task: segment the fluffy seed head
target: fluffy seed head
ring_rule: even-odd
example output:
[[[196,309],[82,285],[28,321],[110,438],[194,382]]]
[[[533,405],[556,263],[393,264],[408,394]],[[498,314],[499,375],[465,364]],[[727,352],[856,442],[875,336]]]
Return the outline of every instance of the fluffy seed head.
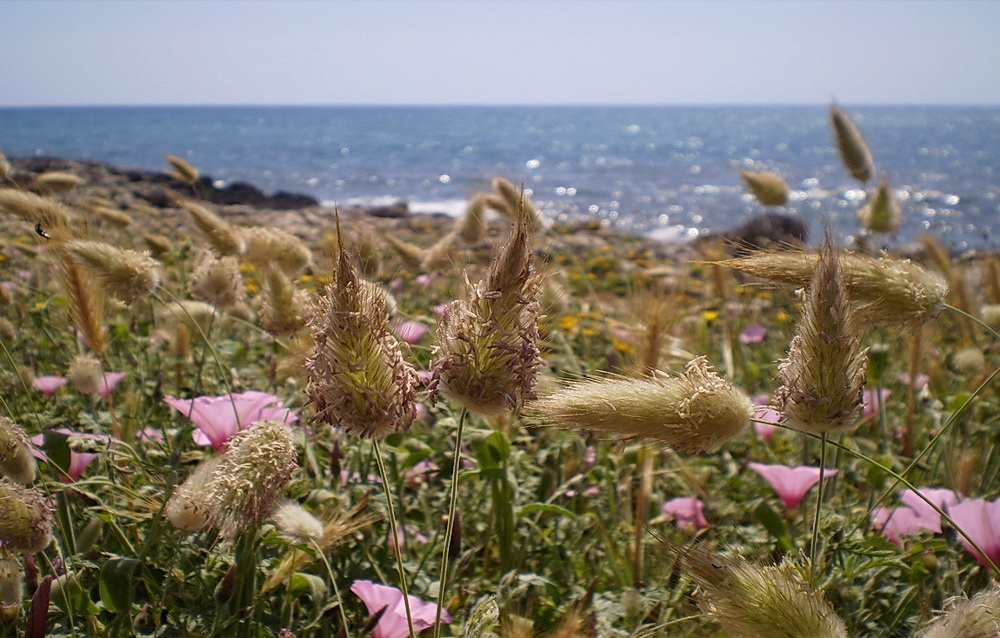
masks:
[[[41,192],[59,192],[68,191],[84,184],[85,180],[75,174],[58,171],[49,171],[36,176],[34,180],[34,187]]]
[[[856,179],[862,182],[867,182],[872,179],[875,171],[873,158],[867,143],[859,130],[849,116],[835,104],[830,111],[830,118],[834,133],[836,143],[843,164],[850,174]]]
[[[160,277],[157,262],[146,253],[141,253],[128,249],[119,248],[97,241],[78,240],[66,243],[66,250],[100,281],[110,293],[128,305],[153,292],[159,283]]]
[[[193,222],[215,252],[221,256],[235,256],[241,254],[245,248],[245,244],[241,234],[230,224],[203,205],[188,201],[181,201],[179,205],[189,213]]]
[[[646,439],[663,443],[684,451],[695,453],[705,451],[733,438],[749,426],[754,408],[749,397],[713,371],[704,357],[699,357],[688,363],[682,376],[672,377],[659,372],[647,379],[611,379],[578,383],[533,403],[532,407],[547,421],[554,424],[569,424],[584,428],[595,429],[622,437]]]
[[[316,348],[305,364],[308,374],[307,393],[316,408],[314,421],[344,428],[349,433],[357,436],[379,439],[397,430],[408,429],[416,415],[415,392],[417,377],[414,368],[404,360],[399,343],[390,329],[385,294],[381,288],[358,278],[345,250],[340,248],[334,283],[327,287],[312,325]]]
[[[948,291],[945,281],[936,273],[927,271],[910,261],[886,258],[878,259],[861,254],[844,252],[840,256],[841,268],[846,289],[858,321],[867,324],[904,327],[921,324],[936,317],[943,308]],[[721,265],[777,283],[799,288],[808,286],[819,261],[818,253],[785,251],[781,252],[759,252],[746,257],[719,261]]]
[[[324,526],[322,522],[306,510],[303,506],[296,502],[288,499],[282,499],[271,515],[272,520],[280,532],[295,542],[304,543],[318,542],[323,536],[324,532]]]
[[[808,586],[804,568],[787,559],[779,566],[758,566],[744,560],[727,559],[719,555],[696,551],[685,556],[685,563],[688,571],[700,586],[699,607],[719,622],[729,634],[746,638],[848,638],[846,627],[820,592]]]
[[[24,578],[18,558],[11,556],[0,557],[0,625],[7,626],[18,619],[20,615],[24,586]]]
[[[4,317],[0,317],[0,342],[6,343],[10,343],[14,342],[17,336],[17,330],[15,325],[8,319]]]
[[[276,266],[290,277],[296,277],[312,264],[312,254],[308,247],[297,237],[280,229],[271,227],[251,227],[240,230],[245,244],[245,258],[250,262],[260,267]]]
[[[263,290],[254,301],[260,324],[265,330],[276,335],[287,335],[306,327],[313,313],[312,301],[305,292],[297,289],[294,284],[283,271],[277,268],[269,268],[266,273]]]
[[[244,298],[245,290],[237,259],[232,256],[217,258],[209,252],[205,252],[200,255],[195,264],[189,285],[189,291],[191,295],[205,300],[222,309],[228,309]]]
[[[31,223],[40,225],[43,231],[51,237],[64,237],[71,222],[70,214],[66,207],[57,201],[15,188],[0,188],[0,210],[4,210],[17,216]]]
[[[860,209],[857,214],[859,221],[864,228],[873,232],[882,233],[891,233],[898,229],[902,222],[902,210],[893,195],[887,180],[883,179],[873,194],[870,202]]]
[[[500,207],[494,206],[495,210],[513,221],[523,218],[527,225],[529,231],[533,231],[541,225],[540,218],[536,205],[530,198],[526,196],[522,189],[517,188],[510,180],[501,176],[497,176],[492,180],[492,185],[502,203]]]
[[[51,541],[52,513],[44,495],[37,490],[20,485],[3,476],[0,480],[0,539],[6,549],[24,552],[36,552],[45,549]]]
[[[230,438],[217,466],[210,476],[204,488],[209,509],[208,524],[219,531],[221,538],[233,540],[248,527],[271,514],[284,488],[297,466],[297,456],[290,428],[281,421],[266,419],[255,423]]]
[[[0,152],[0,180],[4,179],[9,175],[11,167],[9,161],[4,153]]]
[[[838,256],[828,240],[821,251],[819,261],[807,293],[807,298],[796,334],[791,343],[787,358],[779,362],[778,375],[783,384],[775,393],[775,407],[789,426],[802,431],[818,434],[846,430],[855,425],[863,411],[863,389],[867,368],[867,350],[861,347],[858,328],[847,297]]]
[[[971,599],[958,599],[951,601],[951,609],[934,621],[926,632],[921,634],[921,638],[996,638],[1000,629],[1000,586],[993,586],[992,588],[979,592]]]
[[[164,510],[164,517],[176,528],[189,531],[204,529],[208,526],[211,507],[207,497],[206,486],[222,457],[221,455],[211,457],[199,464],[191,474],[173,493]]]
[[[484,193],[477,193],[469,201],[465,214],[456,220],[454,230],[465,244],[476,244],[482,239],[485,229],[486,200]]]
[[[408,267],[416,269],[420,269],[426,258],[428,251],[418,246],[400,239],[392,235],[386,235],[385,238],[404,264]]]
[[[151,234],[147,233],[143,235],[143,240],[147,247],[155,257],[159,257],[174,249],[169,239],[161,235]]]
[[[86,394],[94,394],[99,392],[103,385],[103,372],[101,363],[97,358],[90,355],[77,355],[71,362],[68,371],[68,378],[71,384],[80,392]]]
[[[539,278],[532,269],[526,219],[523,215],[515,225],[511,238],[495,254],[483,279],[469,288],[467,298],[450,303],[439,320],[430,387],[433,394],[439,393],[474,412],[493,415],[509,410],[519,411],[526,398],[534,398],[533,390],[538,368],[542,362],[538,351]]]
[[[168,153],[165,157],[167,161],[174,170],[170,173],[180,181],[189,185],[193,185],[199,178],[199,170],[182,158]]]
[[[776,173],[765,171],[740,171],[740,174],[749,190],[762,205],[769,206],[782,206],[787,203],[789,188],[784,179]]]
[[[23,429],[12,420],[0,415],[0,474],[20,484],[29,484],[34,480],[36,471],[36,463],[31,451],[27,435]]]

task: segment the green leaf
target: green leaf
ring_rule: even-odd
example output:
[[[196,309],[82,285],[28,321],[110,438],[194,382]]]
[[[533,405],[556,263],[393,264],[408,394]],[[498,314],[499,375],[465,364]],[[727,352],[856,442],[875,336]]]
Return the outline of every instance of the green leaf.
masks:
[[[134,590],[133,577],[142,563],[137,559],[122,557],[113,557],[102,567],[100,575],[100,591],[101,599],[106,609],[113,612],[119,612],[126,611],[131,607]]]
[[[767,504],[761,503],[754,511],[755,518],[775,537],[778,542],[779,546],[786,550],[790,551],[794,550],[794,545],[789,534],[787,526],[784,519],[779,515]]]
[[[540,512],[546,512],[555,514],[566,517],[571,519],[576,517],[576,514],[569,510],[560,506],[552,504],[537,503],[533,503],[523,506],[520,510],[519,515],[524,516]]]
[[[323,579],[315,575],[301,572],[296,572],[290,577],[288,588],[289,593],[296,598],[305,595],[315,602],[324,600],[327,594],[327,587]]]

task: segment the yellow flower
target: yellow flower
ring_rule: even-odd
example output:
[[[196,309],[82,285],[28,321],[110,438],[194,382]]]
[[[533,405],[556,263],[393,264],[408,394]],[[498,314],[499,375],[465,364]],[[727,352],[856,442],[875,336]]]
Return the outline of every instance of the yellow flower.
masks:
[[[574,330],[579,325],[579,317],[573,313],[568,315],[565,315],[559,318],[558,322],[558,326],[561,330],[570,331]]]
[[[719,318],[719,311],[713,309],[711,310],[703,310],[701,313],[702,318],[707,322],[712,322]]]

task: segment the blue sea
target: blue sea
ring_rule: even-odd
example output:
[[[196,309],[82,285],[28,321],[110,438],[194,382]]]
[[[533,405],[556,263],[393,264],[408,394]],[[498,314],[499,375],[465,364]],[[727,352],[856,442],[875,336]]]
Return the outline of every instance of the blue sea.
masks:
[[[859,232],[855,215],[865,191],[839,164],[828,121],[828,105],[809,106],[684,107],[529,107],[441,106],[0,108],[0,150],[11,157],[43,155],[96,159],[122,166],[166,170],[165,153],[181,155],[220,184],[246,181],[266,191],[308,193],[328,205],[383,204],[404,199],[413,211],[460,213],[469,195],[499,173],[525,185],[546,216],[556,221],[591,216],[609,225],[670,240],[683,240],[704,231],[727,229],[764,210],[745,192],[738,170],[777,170],[794,190],[789,204],[778,211],[801,215],[816,238],[827,223],[847,241]],[[996,248],[1000,239],[1000,107],[855,107],[843,105],[867,138],[879,169],[893,187],[905,213],[903,227],[882,243],[906,243],[933,232],[955,250]]]

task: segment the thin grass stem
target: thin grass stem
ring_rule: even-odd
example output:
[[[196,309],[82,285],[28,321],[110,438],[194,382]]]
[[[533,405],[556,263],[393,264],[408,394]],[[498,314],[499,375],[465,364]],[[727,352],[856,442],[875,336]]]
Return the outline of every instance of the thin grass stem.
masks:
[[[396,543],[397,548],[394,553],[396,557],[396,563],[407,619],[409,634],[410,638],[415,638],[413,619],[409,598],[408,589],[402,555],[402,549],[398,534],[398,527],[387,473],[378,440],[373,439],[372,443],[376,462],[384,490],[390,528],[390,536]]]
[[[457,507],[457,496],[458,492],[462,437],[465,423],[468,413],[467,409],[463,408],[461,412],[457,427],[451,486],[450,487],[449,505],[445,536],[443,540],[438,597],[433,638],[440,638],[442,615],[448,575],[450,545],[454,527],[454,520]]]

